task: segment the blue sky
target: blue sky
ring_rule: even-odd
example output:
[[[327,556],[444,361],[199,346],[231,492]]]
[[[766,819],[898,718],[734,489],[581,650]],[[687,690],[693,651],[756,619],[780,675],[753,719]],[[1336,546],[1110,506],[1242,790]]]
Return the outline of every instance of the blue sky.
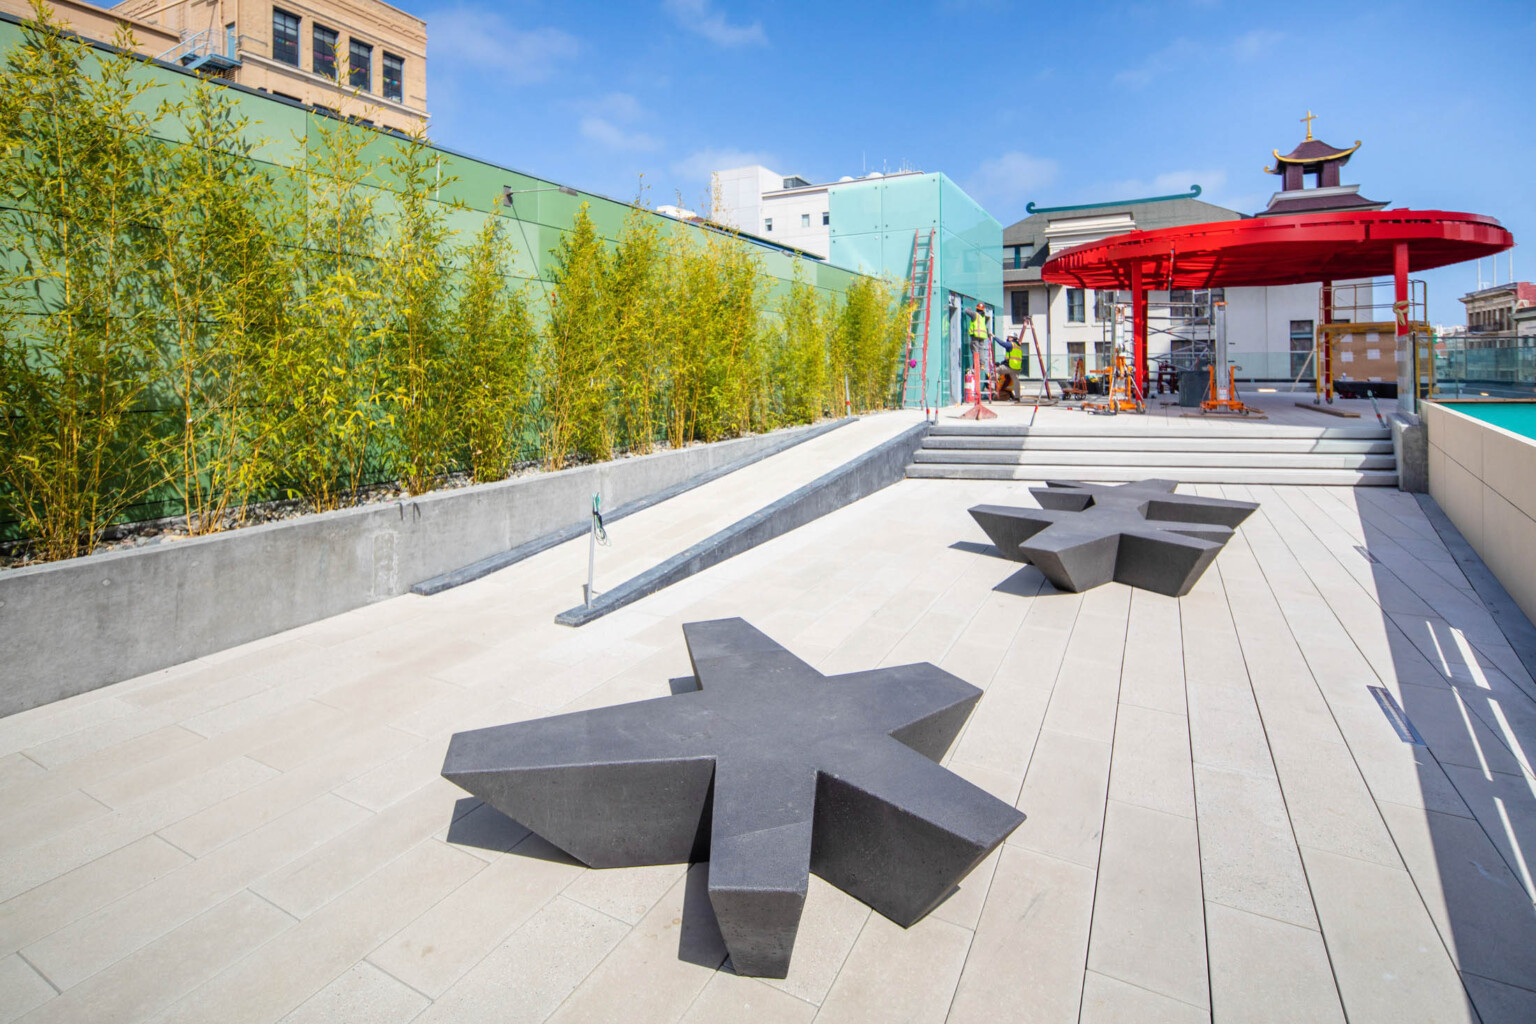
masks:
[[[1313,110],[1316,135],[1339,146],[1365,142],[1344,172],[1366,195],[1395,205],[1493,214],[1521,239],[1536,230],[1535,70],[1536,3],[1340,3],[1173,0],[1162,2],[938,0],[916,3],[768,3],[751,0],[653,0],[635,3],[394,0],[428,23],[428,96],[435,140],[450,148],[616,198],[633,199],[643,174],[649,203],[703,204],[711,168],[754,162],[819,181],[900,165],[948,173],[1006,225],[1025,216],[1025,205],[1103,201],[1182,191],[1198,182],[1209,200],[1249,213],[1264,207],[1279,178],[1262,173],[1274,147],[1285,153],[1305,136],[1301,116]],[[1459,294],[1476,286],[1476,269],[1470,265],[1429,274],[1433,319],[1461,322]],[[1514,256],[1517,277],[1536,280],[1535,246]]]

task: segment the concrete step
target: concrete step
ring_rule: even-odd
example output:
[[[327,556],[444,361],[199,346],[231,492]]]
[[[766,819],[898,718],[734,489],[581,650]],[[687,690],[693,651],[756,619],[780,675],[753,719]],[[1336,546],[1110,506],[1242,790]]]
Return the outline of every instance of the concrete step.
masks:
[[[1097,419],[1091,428],[1005,424],[937,423],[931,427],[929,437],[972,436],[991,437],[1154,438],[1242,439],[1247,438],[1294,438],[1371,440],[1390,439],[1390,430],[1374,423],[1369,425],[1309,427],[1266,424],[1262,421],[1242,420],[1201,420],[1186,424],[1157,424],[1140,417],[1127,415],[1122,417],[1105,417]]]
[[[1036,451],[919,450],[914,454],[914,462],[921,464],[1004,465],[1036,465],[1066,467],[1094,466],[1099,467],[1129,466],[1171,468],[1318,469],[1395,469],[1395,459],[1389,449],[1386,454],[1303,454],[1273,453],[1195,452],[1174,453],[1139,451],[1100,452]]]
[[[979,465],[914,463],[906,469],[908,479],[999,480],[1043,481],[1049,479],[1119,482],[1157,477],[1170,478],[1186,484],[1213,483],[1330,486],[1373,486],[1394,487],[1398,484],[1396,470],[1361,469],[1240,468],[1222,467],[1209,468],[1191,467],[1122,466],[998,465]]]
[[[1124,451],[1274,453],[1303,454],[1389,454],[1393,451],[1390,439],[1280,438],[1224,437],[1220,438],[1190,437],[1142,437],[1081,435],[1077,436],[959,436],[947,434],[925,438],[924,450],[1071,451],[1075,452]]]

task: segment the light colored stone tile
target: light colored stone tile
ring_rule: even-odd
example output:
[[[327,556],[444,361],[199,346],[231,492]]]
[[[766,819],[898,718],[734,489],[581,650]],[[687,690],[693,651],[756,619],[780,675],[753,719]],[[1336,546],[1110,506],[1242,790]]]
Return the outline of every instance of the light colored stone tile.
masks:
[[[1195,815],[1195,795],[1190,759],[1189,736],[1185,716],[1121,703],[1115,728],[1109,790],[1112,799],[1186,817]]]
[[[1212,999],[1212,1019],[1227,1024],[1286,1024],[1298,1021],[1319,1024],[1344,1020],[1323,937],[1316,929],[1302,928],[1209,902],[1205,906]]]
[[[251,889],[294,915],[302,918],[442,827],[451,818],[458,790],[443,780],[420,787],[416,794],[378,813],[283,868],[253,884]]]
[[[676,1021],[683,1015],[727,957],[707,894],[707,865],[699,864],[691,868],[572,993],[549,1020],[554,1024],[620,1019],[629,1024]]]
[[[1306,848],[1302,852],[1346,1017],[1352,1022],[1398,1022],[1409,1020],[1468,1022],[1475,1020],[1455,968],[1407,872]]]
[[[1400,867],[1402,862],[1371,795],[1347,747],[1341,742],[1287,735],[1273,735],[1273,751],[1291,823],[1298,845],[1332,852],[1392,867]]]
[[[29,1024],[93,1024],[104,1021],[137,1021],[160,1011],[181,996],[291,927],[294,919],[252,894],[241,892],[109,968],[73,986],[27,1018]]]
[[[280,940],[271,942],[189,994],[169,1010],[167,1022],[199,1022],[218,1019],[222,1024],[276,1020],[305,1002],[405,924],[415,919],[485,866],[482,862],[429,838],[409,850],[339,898],[288,929]]]
[[[771,987],[756,979],[739,977],[728,972],[718,972],[708,983],[682,1019],[682,1024],[718,1024],[729,1021],[751,1021],[755,1024],[807,1024],[815,1017],[817,1007]]]
[[[1021,849],[1005,846],[974,936],[948,1019],[953,1024],[990,1024],[995,1021],[1042,1022],[1077,1020],[1093,904],[1094,872],[1090,869]]]
[[[1522,988],[1536,989],[1536,915],[1517,875],[1504,862],[1477,821],[1399,805],[1385,804],[1381,808],[1417,888],[1458,968],[1463,971]]]
[[[1482,1024],[1525,1024],[1536,1019],[1536,991],[1506,985],[1499,982],[1464,973],[1462,977]]]
[[[371,953],[369,960],[414,989],[434,998],[440,995],[586,869],[539,838],[530,836],[511,854],[499,855],[489,866]]]
[[[45,767],[23,753],[18,751],[0,757],[0,791],[6,791],[20,783],[35,783],[49,771]]]
[[[380,728],[339,736],[326,747],[325,753],[289,771],[281,773],[166,827],[159,832],[166,840],[198,857],[251,831],[332,790],[376,764],[418,744],[416,739],[391,728]]]
[[[930,916],[906,930],[877,914],[872,913],[815,1019],[822,1024],[900,1021],[916,1023],[945,1021],[971,938],[971,932]]]
[[[0,951],[11,952],[23,948],[188,862],[190,858],[186,854],[155,836],[148,836],[15,897],[0,905]]]
[[[361,821],[368,812],[328,795],[199,860],[192,861],[38,941],[26,949],[27,956],[66,988],[119,960],[181,924],[220,903],[240,889]]]
[[[57,995],[55,989],[19,956],[13,954],[0,959],[0,1021],[9,1022],[46,1003]]]
[[[639,923],[676,885],[688,868],[684,864],[668,864],[628,868],[589,870],[581,874],[565,888],[563,895],[632,925]]]
[[[1192,1005],[1209,1006],[1199,844],[1194,821],[1184,818],[1110,800],[1107,809],[1087,962],[1090,969]]]
[[[788,975],[783,979],[763,979],[763,983],[818,1006],[823,1001],[872,911],[867,906],[812,874],[796,938]]]
[[[1089,970],[1085,973],[1080,1021],[1085,1024],[1194,1024],[1211,1019],[1206,1010]]]
[[[330,1024],[344,1020],[350,1024],[404,1024],[418,1015],[429,1003],[428,999],[364,961],[356,965],[321,990],[283,1019],[283,1024]]]
[[[464,1021],[503,1021],[509,1024],[538,1024],[548,1018],[564,999],[621,940],[630,928],[606,915],[559,896],[546,905],[435,1002],[418,1019],[419,1024],[457,1024]]]
[[[1317,924],[1308,887],[1280,788],[1275,780],[1199,766],[1195,768],[1201,867],[1205,899],[1314,930]]]
[[[1045,729],[1041,733],[1016,806],[1028,817],[1009,837],[1007,843],[1093,868],[1098,862],[1110,760],[1110,743],[1057,733]]]

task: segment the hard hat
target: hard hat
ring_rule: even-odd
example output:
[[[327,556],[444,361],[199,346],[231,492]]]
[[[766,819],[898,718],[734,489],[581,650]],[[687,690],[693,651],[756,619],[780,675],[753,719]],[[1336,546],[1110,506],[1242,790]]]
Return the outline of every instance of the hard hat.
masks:
[[[977,307],[976,307],[978,311],[985,311],[985,302],[978,302]]]

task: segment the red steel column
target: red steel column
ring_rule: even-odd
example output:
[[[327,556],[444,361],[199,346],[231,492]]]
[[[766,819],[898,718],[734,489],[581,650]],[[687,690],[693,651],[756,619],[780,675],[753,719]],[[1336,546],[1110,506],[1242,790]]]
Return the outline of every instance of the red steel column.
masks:
[[[1318,393],[1323,393],[1330,404],[1333,399],[1333,375],[1331,334],[1325,331],[1321,333],[1322,355],[1318,365],[1314,365],[1314,373],[1319,376]],[[1325,325],[1333,323],[1334,299],[1331,280],[1322,282],[1322,302],[1321,311],[1322,323]]]
[[[1147,381],[1148,313],[1146,291],[1144,287],[1142,267],[1140,261],[1131,263],[1131,288],[1133,295],[1133,369],[1138,389],[1143,396],[1147,394]]]
[[[1394,247],[1394,310],[1396,325],[1395,344],[1398,366],[1398,408],[1410,411],[1415,411],[1418,385],[1414,355],[1411,349],[1412,343],[1408,330],[1409,308],[1409,290],[1408,285],[1409,255],[1407,242],[1397,242]]]

